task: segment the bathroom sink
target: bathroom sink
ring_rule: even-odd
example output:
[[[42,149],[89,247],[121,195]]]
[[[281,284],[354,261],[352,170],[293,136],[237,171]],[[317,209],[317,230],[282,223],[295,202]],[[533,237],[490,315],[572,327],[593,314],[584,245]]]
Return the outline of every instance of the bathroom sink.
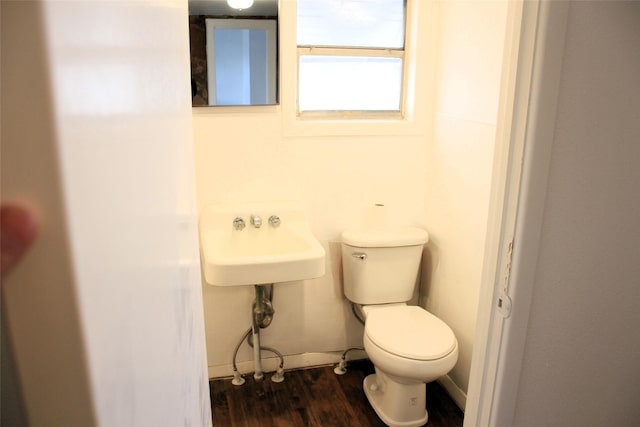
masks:
[[[254,285],[310,279],[324,275],[325,265],[325,251],[312,233],[303,210],[293,202],[265,202],[263,203],[227,203],[211,205],[204,208],[200,218],[200,241],[202,260],[205,279],[209,284],[219,286]]]

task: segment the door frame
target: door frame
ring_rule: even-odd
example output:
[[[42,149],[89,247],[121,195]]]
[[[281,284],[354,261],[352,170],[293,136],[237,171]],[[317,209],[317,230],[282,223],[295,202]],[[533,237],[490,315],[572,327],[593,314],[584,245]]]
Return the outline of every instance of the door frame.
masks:
[[[540,238],[556,113],[569,3],[546,0],[526,0],[509,2],[501,94],[496,141],[484,264],[464,426],[504,426],[513,424],[520,374],[522,367]]]

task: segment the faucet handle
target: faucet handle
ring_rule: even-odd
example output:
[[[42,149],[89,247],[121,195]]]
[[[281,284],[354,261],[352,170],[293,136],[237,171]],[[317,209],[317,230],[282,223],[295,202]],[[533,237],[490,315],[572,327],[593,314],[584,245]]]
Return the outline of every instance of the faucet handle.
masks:
[[[240,217],[236,217],[233,222],[234,229],[239,230],[241,230],[245,228],[245,221]]]
[[[278,215],[271,215],[269,218],[269,222],[271,226],[276,227],[277,227],[280,225],[281,221]]]
[[[262,224],[262,218],[259,216],[257,216],[251,215],[250,223],[256,228],[260,228]]]

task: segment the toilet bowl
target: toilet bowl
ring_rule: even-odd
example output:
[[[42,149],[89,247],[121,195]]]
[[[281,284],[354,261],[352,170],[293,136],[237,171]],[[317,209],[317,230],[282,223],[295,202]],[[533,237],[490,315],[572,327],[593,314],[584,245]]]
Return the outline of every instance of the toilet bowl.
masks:
[[[419,275],[422,253],[428,238],[427,231],[414,227],[346,230],[342,235],[342,252],[344,287],[345,296],[360,309],[365,320],[363,340],[365,350],[375,367],[376,373],[366,377],[363,384],[365,393],[372,407],[383,422],[392,427],[420,427],[427,422],[426,399],[426,383],[445,375],[454,367],[458,357],[458,345],[453,331],[441,320],[422,308],[405,304],[412,298]]]
[[[363,306],[365,317],[364,349],[377,370],[375,374],[369,375],[364,381],[364,392],[378,416],[389,426],[421,426],[427,422],[425,383],[432,381],[450,371],[456,363],[458,356],[458,344],[452,331],[445,323],[420,307],[395,304],[391,306]]]

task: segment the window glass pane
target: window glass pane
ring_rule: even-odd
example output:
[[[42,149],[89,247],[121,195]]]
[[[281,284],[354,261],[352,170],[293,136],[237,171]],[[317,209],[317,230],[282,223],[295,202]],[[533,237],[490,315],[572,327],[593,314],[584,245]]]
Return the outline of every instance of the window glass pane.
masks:
[[[299,111],[357,110],[362,111],[400,111],[400,106],[402,71],[402,60],[398,58],[325,56],[309,56],[300,56],[299,69]]]
[[[297,39],[298,46],[336,46],[359,47],[404,48],[404,30],[405,0],[298,0]]]

